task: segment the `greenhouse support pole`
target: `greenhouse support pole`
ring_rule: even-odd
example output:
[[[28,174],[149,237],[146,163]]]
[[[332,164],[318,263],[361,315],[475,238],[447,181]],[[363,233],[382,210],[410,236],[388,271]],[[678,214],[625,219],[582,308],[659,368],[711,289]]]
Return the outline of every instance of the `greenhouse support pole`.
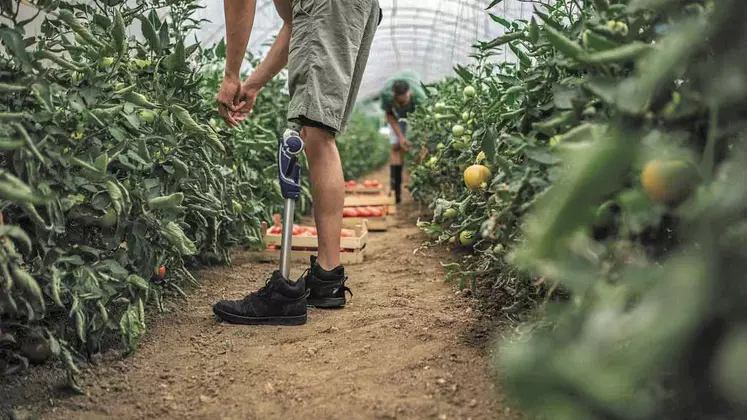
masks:
[[[304,143],[300,136],[300,126],[291,123],[285,131],[278,146],[278,175],[282,194],[284,201],[280,258],[280,271],[287,280],[290,274],[290,261],[292,246],[292,235],[294,220],[295,202],[301,194],[300,175],[300,163],[298,158],[304,147]]]

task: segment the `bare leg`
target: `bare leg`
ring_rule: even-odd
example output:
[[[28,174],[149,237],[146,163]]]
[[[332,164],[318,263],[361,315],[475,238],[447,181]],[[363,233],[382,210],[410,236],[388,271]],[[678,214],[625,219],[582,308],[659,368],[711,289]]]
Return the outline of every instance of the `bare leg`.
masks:
[[[390,165],[402,165],[403,163],[401,147],[397,144],[393,144],[392,146],[391,144],[390,159]]]
[[[303,131],[304,135],[305,149],[311,177],[311,186],[315,220],[317,228],[319,246],[318,251],[318,263],[325,271],[330,271],[340,265],[340,240],[342,225],[342,212],[344,204],[344,180],[340,157],[335,142],[334,135],[327,130],[311,127],[305,127]]]

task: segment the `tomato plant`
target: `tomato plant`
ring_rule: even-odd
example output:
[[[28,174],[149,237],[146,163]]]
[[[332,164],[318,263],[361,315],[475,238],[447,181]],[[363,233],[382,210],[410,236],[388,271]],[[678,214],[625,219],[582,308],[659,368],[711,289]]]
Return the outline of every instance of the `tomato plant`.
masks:
[[[729,83],[745,74],[745,28],[741,21],[747,6],[739,1],[648,1],[624,2],[601,0],[585,3],[556,1],[538,7],[530,21],[506,22],[507,34],[477,46],[474,65],[456,68],[456,76],[428,87],[431,98],[410,123],[425,154],[416,164],[411,189],[415,198],[432,206],[434,219],[420,224],[440,243],[459,242],[463,234],[479,230],[473,253],[451,267],[450,278],[473,279],[473,284],[493,292],[478,296],[504,317],[553,297],[511,343],[501,344],[499,362],[507,388],[526,409],[544,418],[567,419],[742,418],[745,414],[739,366],[745,363],[742,259],[747,196],[741,173],[746,158],[744,110],[747,105],[747,85]],[[494,176],[486,190],[465,188],[460,173],[471,164],[485,164]],[[482,60],[499,48],[509,48],[518,58],[518,64],[496,64]],[[671,29],[665,34],[658,30],[662,23]]]

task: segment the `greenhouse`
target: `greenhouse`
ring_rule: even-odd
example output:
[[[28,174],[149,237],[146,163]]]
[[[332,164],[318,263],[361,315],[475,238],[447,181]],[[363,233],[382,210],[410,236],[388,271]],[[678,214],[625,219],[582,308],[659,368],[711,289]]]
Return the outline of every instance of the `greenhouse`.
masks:
[[[0,0],[0,419],[306,419],[371,419],[734,420],[747,418],[746,258],[747,248],[747,53],[747,2],[734,0],[227,0]]]

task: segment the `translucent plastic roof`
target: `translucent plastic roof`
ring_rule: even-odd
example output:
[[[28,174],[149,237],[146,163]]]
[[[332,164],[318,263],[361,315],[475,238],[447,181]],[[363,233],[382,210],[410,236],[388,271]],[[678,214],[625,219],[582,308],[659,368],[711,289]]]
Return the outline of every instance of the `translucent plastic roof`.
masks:
[[[505,28],[491,19],[489,12],[507,19],[530,19],[532,12],[532,4],[518,0],[504,0],[489,10],[485,10],[490,0],[379,0],[383,13],[383,19],[377,31],[358,99],[362,99],[376,95],[382,83],[391,75],[402,69],[415,70],[425,82],[436,81],[452,73],[453,66],[458,63],[466,63],[471,52],[471,46],[476,40],[488,41],[504,33]],[[275,10],[272,0],[258,0],[254,27],[250,40],[249,51],[263,53],[281,26],[281,21]],[[211,23],[204,23],[196,37],[206,45],[214,44],[224,37],[223,1],[201,0],[206,8],[199,12],[200,17],[208,19]],[[506,48],[503,55],[495,58],[499,60],[516,60],[511,51]]]

